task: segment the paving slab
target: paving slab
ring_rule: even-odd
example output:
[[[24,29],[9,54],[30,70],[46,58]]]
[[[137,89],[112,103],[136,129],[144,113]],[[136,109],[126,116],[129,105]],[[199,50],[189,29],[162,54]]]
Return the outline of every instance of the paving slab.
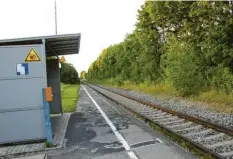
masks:
[[[154,138],[147,132],[138,127],[139,126],[134,125],[130,125],[127,129],[120,130],[120,134],[121,132],[130,145],[134,145],[140,143],[151,141],[154,141]]]
[[[183,156],[178,153],[179,152],[174,151],[167,146],[163,144],[155,144],[151,145],[148,145],[136,148],[134,148],[134,151],[138,156],[140,158],[155,159],[153,158],[164,159],[190,159],[186,157],[188,156]],[[192,158],[191,155],[190,158]]]
[[[26,155],[29,153],[31,154],[45,151],[49,151],[50,150],[46,148],[44,142],[40,142],[38,143],[23,144],[21,146],[20,144],[12,146],[1,146],[0,149],[0,159],[3,158],[11,158],[20,155]],[[70,116],[72,114],[68,113],[64,113],[63,115],[59,114],[55,115],[51,115],[51,119],[53,135],[54,135],[53,140],[53,144],[57,146],[53,148],[57,148],[62,147],[65,141],[65,134]]]
[[[14,158],[15,159],[45,159],[46,158],[45,154],[39,154],[41,155],[28,156],[24,157]]]
[[[130,158],[127,154],[123,152],[121,152],[117,153],[109,154],[101,156],[93,157],[93,159],[130,159]]]

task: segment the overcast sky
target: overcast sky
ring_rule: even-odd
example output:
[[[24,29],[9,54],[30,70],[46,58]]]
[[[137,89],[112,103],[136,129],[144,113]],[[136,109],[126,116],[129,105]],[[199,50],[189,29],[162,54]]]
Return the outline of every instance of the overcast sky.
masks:
[[[77,55],[73,55],[65,56],[67,62],[72,63],[78,71],[87,70],[89,66],[98,56],[101,52],[101,50],[111,45],[122,41],[127,33],[132,32],[137,19],[137,11],[144,2],[144,0],[57,0],[58,31],[58,34],[75,33],[81,33],[81,44],[80,53]],[[0,30],[0,39],[36,36],[51,35],[55,34],[54,9],[54,0],[0,0],[0,17],[1,21]]]

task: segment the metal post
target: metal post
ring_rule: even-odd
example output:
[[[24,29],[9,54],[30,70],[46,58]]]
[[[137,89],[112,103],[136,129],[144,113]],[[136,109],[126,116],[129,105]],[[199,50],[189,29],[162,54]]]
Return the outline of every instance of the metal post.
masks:
[[[61,98],[60,97],[61,108],[60,106],[60,111],[61,115],[63,115],[62,104]],[[56,55],[57,59],[57,63],[59,67],[60,64],[58,55]],[[58,74],[59,72],[59,80],[61,84],[60,77],[60,68],[57,69],[59,69]],[[60,89],[61,86],[59,84],[60,91],[61,93],[61,87]]]
[[[43,102],[44,110],[45,128],[46,134],[46,138],[48,143],[52,144],[52,131],[51,124],[50,113],[50,109],[49,104],[46,100],[45,93],[45,88],[43,88],[42,91]]]
[[[56,0],[55,1],[55,32],[57,36],[57,13]]]

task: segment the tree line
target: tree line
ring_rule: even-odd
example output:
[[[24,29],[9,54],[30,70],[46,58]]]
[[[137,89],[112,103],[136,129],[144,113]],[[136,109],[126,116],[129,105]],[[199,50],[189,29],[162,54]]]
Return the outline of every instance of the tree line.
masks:
[[[136,84],[145,82],[152,83],[168,83],[174,87],[180,95],[187,96],[198,93],[206,89],[214,88],[219,90],[223,90],[228,93],[232,93],[233,77],[233,27],[232,2],[226,1],[146,1],[138,12],[136,27],[132,33],[126,35],[124,41],[110,46],[102,51],[99,57],[90,66],[86,78],[89,80],[102,80],[111,79],[120,84],[126,82],[134,83]]]

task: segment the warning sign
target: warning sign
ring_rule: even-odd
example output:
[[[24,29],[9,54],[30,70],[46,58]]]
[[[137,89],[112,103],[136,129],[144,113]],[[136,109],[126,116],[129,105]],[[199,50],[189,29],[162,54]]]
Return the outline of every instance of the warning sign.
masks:
[[[63,55],[60,60],[60,63],[62,63],[66,62],[65,57]]]
[[[26,58],[25,57],[25,62],[32,62],[37,61],[41,61],[37,53],[34,48],[31,48]]]

